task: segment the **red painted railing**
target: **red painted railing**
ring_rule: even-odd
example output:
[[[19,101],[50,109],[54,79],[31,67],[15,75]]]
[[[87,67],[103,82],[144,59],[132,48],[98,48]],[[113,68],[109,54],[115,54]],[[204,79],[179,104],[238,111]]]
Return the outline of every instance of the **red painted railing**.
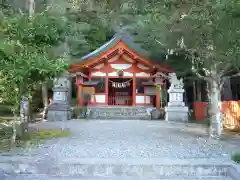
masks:
[[[240,128],[240,101],[224,101],[222,102],[221,103],[221,110],[224,114],[224,116],[223,125],[228,128]],[[205,102],[195,102],[194,105],[194,109],[195,119],[198,120],[204,120],[206,116],[207,108],[207,103]]]

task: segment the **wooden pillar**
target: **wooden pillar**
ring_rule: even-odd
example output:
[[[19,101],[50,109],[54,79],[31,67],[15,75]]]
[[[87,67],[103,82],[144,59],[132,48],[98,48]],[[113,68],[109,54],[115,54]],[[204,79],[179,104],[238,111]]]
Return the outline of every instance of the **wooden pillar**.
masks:
[[[136,77],[134,72],[133,74],[133,87],[132,100],[132,105],[135,106],[136,106]]]
[[[109,91],[108,93],[109,89],[109,85],[108,81],[109,81],[108,73],[107,73],[105,85],[105,94],[106,98],[105,96],[106,105],[110,104],[108,102],[108,97]]]
[[[80,108],[83,104],[82,90],[82,85],[78,85],[78,96],[77,94],[78,100],[78,106],[80,106]]]
[[[160,109],[160,92],[161,86],[157,87],[156,88],[156,108],[159,109]]]

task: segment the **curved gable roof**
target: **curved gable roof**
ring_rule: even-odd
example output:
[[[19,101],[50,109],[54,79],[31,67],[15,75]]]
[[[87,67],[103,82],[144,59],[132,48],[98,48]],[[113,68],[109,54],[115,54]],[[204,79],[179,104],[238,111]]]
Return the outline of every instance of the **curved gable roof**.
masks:
[[[149,57],[149,53],[138,45],[134,43],[134,42],[131,36],[127,33],[123,31],[118,32],[120,33],[115,34],[113,38],[109,41],[103,45],[92,52],[84,56],[78,60],[78,62],[82,62],[95,58],[101,54],[108,51],[108,49],[112,48],[113,47],[120,41],[124,42],[127,46],[139,55],[141,56],[148,57]]]

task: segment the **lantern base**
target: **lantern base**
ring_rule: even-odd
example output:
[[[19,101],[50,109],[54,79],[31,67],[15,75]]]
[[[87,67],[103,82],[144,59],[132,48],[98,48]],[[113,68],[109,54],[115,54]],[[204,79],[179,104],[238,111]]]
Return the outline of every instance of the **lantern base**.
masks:
[[[59,102],[55,102],[49,105],[47,119],[50,121],[63,121],[70,120],[71,118],[71,109],[68,103]]]
[[[184,122],[188,122],[188,120],[189,108],[185,106],[167,106],[169,107],[165,107],[165,120],[167,121]]]

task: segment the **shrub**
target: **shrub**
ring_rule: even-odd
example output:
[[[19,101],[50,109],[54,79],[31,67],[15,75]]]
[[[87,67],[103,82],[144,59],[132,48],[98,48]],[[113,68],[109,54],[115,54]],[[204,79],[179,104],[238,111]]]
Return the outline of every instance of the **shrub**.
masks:
[[[6,105],[0,104],[0,115],[12,115],[12,111],[11,110],[12,106],[10,105]]]
[[[85,118],[86,117],[86,113],[87,109],[86,107],[74,107],[72,113],[72,118],[75,119]]]
[[[240,164],[240,152],[236,153],[232,155],[232,160],[235,162]]]
[[[78,98],[72,98],[70,103],[72,107],[73,106],[74,106],[78,104]]]

